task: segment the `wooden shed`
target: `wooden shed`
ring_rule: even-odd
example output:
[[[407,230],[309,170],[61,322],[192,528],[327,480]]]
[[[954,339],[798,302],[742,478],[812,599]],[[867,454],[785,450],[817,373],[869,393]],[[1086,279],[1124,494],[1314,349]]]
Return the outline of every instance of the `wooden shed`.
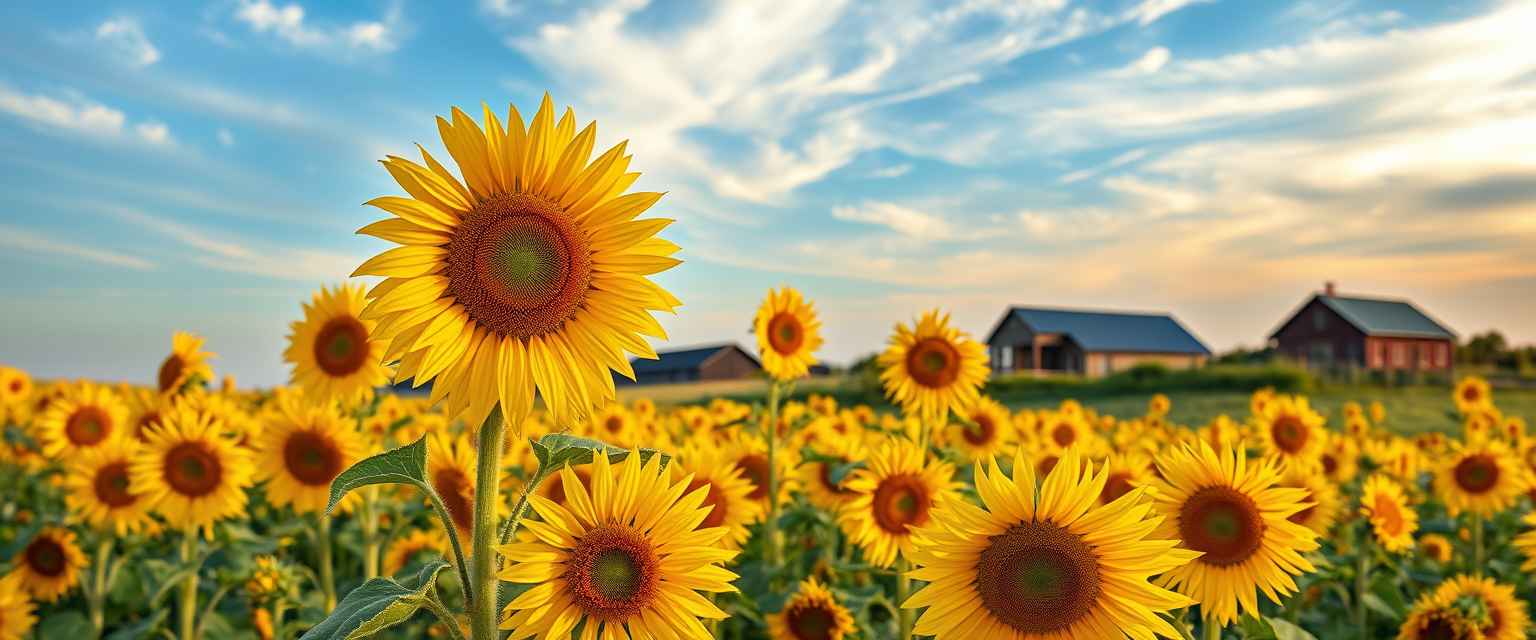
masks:
[[[1157,363],[1173,369],[1191,368],[1203,365],[1212,354],[1205,345],[1169,314],[1135,313],[1014,306],[1008,309],[987,337],[993,371],[1000,373],[1027,371],[1041,373],[1070,373],[1098,377],[1145,363]]]
[[[636,378],[633,384],[659,384],[711,380],[725,380],[747,378],[757,375],[762,366],[755,357],[735,343],[726,343],[669,351],[658,352],[658,359],[631,359]],[[628,379],[615,374],[616,382],[631,383]]]
[[[1270,335],[1271,343],[1280,354],[1315,368],[1352,367],[1371,370],[1444,372],[1453,369],[1456,334],[1407,300],[1338,295],[1334,283],[1327,283],[1323,291],[1311,296]]]

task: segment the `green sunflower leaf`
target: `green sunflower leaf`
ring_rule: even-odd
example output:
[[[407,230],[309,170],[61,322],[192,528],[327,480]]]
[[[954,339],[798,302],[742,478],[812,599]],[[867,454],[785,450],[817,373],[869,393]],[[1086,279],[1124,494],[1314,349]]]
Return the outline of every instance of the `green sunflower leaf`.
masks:
[[[425,435],[413,443],[361,460],[338,475],[332,482],[326,515],[351,491],[364,486],[380,484],[409,484],[426,491],[432,491],[427,479],[427,438]]]
[[[421,569],[412,585],[404,585],[388,578],[372,578],[346,595],[329,616],[300,637],[304,640],[356,640],[369,637],[408,620],[419,610],[426,607],[435,587],[438,574],[449,566],[447,562],[436,560]]]
[[[552,471],[567,464],[580,465],[590,463],[597,452],[605,452],[612,463],[621,462],[631,451],[604,443],[599,440],[557,433],[545,435],[539,439],[530,441],[534,452],[541,468]],[[643,463],[655,455],[661,455],[663,464],[669,463],[671,459],[669,455],[655,449],[641,448],[639,452]]]

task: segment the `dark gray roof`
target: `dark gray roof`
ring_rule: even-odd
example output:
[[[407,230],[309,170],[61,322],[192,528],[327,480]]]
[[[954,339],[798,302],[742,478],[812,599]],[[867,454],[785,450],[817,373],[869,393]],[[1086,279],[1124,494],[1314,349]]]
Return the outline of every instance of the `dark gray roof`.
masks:
[[[1167,314],[1126,313],[1029,307],[1011,307],[1003,318],[1016,317],[1035,333],[1054,333],[1066,335],[1087,351],[1158,353],[1182,353],[1210,355],[1209,349],[1176,320]]]
[[[670,351],[659,352],[656,360],[637,358],[631,358],[631,364],[636,375],[669,372],[698,368],[708,359],[724,349],[735,349],[740,350],[756,363],[757,359],[734,343],[723,343]]]
[[[1367,335],[1381,336],[1455,339],[1455,334],[1434,320],[1410,302],[1402,300],[1333,296],[1318,294],[1315,298]]]

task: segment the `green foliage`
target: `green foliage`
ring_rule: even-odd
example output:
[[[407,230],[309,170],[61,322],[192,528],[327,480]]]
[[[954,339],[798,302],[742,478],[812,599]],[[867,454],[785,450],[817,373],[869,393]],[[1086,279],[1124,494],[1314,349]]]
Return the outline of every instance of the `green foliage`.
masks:
[[[382,484],[409,484],[429,493],[433,490],[427,479],[427,437],[423,436],[411,444],[387,451],[359,461],[336,477],[332,483],[326,513],[329,514],[348,492],[364,486]]]
[[[434,597],[437,575],[449,565],[439,559],[422,568],[409,587],[389,578],[373,578],[347,594],[328,617],[303,635],[302,640],[356,640],[370,637],[384,630],[407,621],[419,610],[429,605],[428,600]]]

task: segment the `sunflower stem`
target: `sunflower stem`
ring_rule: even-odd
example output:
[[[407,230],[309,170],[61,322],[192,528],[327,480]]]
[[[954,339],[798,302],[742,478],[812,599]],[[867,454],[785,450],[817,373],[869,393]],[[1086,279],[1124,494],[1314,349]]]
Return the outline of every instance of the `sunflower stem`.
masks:
[[[1473,513],[1472,520],[1473,566],[1473,574],[1477,577],[1482,577],[1485,551],[1484,542],[1484,519],[1479,515]]]
[[[475,597],[469,603],[472,640],[497,640],[498,588],[495,572],[495,553],[492,548],[497,534],[497,507],[500,502],[500,476],[504,418],[498,406],[493,409],[479,429],[477,444],[477,474],[474,501],[470,577],[473,584]]]
[[[1222,625],[1210,618],[1204,619],[1204,635],[1206,640],[1221,640],[1222,634]]]
[[[907,599],[910,591],[911,583],[908,573],[909,565],[908,561],[904,556],[898,559],[896,569],[896,595],[894,604],[896,608],[899,625],[899,633],[898,638],[902,640],[910,640],[913,636],[914,620],[913,611],[902,606]]]
[[[180,559],[184,567],[191,570],[182,583],[181,599],[179,605],[179,620],[180,640],[195,640],[195,624],[198,583],[198,570],[193,565],[197,542],[198,530],[194,528],[190,528],[185,532],[180,549]]]
[[[335,608],[337,600],[336,595],[333,562],[333,551],[331,518],[326,515],[321,515],[318,522],[317,535],[318,557],[317,561],[320,586],[324,600],[324,611],[329,614]]]
[[[1179,634],[1181,640],[1195,640],[1187,619],[1188,609],[1184,608],[1169,616],[1170,623]]]
[[[465,639],[456,616],[438,599],[435,589],[428,592],[423,605],[438,618],[447,631],[449,637],[453,640],[465,640]]]
[[[547,476],[553,474],[541,465],[520,490],[517,502],[514,506],[511,515],[503,524],[499,537],[499,544],[509,544],[515,535],[521,520],[526,514],[529,504],[529,500],[532,494]],[[498,556],[497,563],[498,571],[504,564],[505,558]]]
[[[378,538],[378,521],[377,504],[379,495],[377,486],[371,486],[366,489],[363,494],[361,525],[362,529],[364,576],[365,580],[377,577],[379,573],[379,558],[380,542]]]
[[[778,413],[782,384],[776,380],[771,384],[768,407],[768,420],[765,428],[768,451],[767,487],[768,511],[765,527],[768,567],[776,573],[782,569],[782,542],[778,525],[779,510],[778,505],[777,443],[778,439]]]
[[[1368,524],[1362,528],[1362,532],[1355,578],[1354,610],[1356,627],[1360,638],[1364,640],[1370,638],[1369,629],[1368,609],[1364,601],[1369,584],[1368,580],[1372,562],[1372,531]]]
[[[88,603],[90,610],[90,619],[97,638],[101,637],[104,631],[104,606],[107,592],[110,587],[108,579],[109,575],[108,569],[113,545],[113,539],[105,535],[98,545],[95,556],[93,567],[93,578],[92,587],[88,594]]]
[[[286,637],[283,632],[284,630],[283,618],[286,612],[286,604],[282,598],[276,598],[271,606],[271,611],[273,631],[273,636],[275,640],[282,640]]]

